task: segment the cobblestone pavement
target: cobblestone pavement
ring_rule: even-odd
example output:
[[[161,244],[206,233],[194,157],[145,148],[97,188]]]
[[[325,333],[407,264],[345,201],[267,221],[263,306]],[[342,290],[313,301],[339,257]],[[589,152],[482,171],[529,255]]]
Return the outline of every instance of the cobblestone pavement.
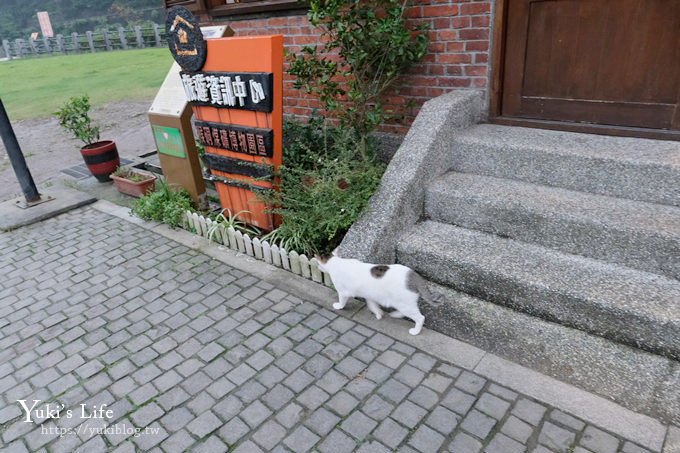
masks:
[[[519,452],[645,452],[642,448],[570,416],[361,325],[316,304],[302,300],[263,281],[138,226],[87,207],[14,232],[0,234],[0,438],[5,451],[157,451],[254,452],[261,451],[380,452],[384,451]],[[28,421],[17,400],[39,400]],[[49,403],[52,414],[41,411]]]

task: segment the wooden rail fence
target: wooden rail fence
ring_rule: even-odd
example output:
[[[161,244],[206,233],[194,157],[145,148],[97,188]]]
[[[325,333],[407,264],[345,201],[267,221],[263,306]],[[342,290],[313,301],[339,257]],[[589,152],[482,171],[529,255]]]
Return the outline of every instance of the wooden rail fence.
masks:
[[[0,51],[0,58],[19,59],[46,56],[101,52],[136,48],[161,47],[166,45],[165,34],[165,27],[154,23],[152,27],[135,26],[133,29],[121,27],[115,30],[102,29],[96,32],[88,31],[84,34],[72,33],[69,38],[59,34],[52,38],[32,39],[17,39],[11,42],[7,40],[2,40],[2,47]]]

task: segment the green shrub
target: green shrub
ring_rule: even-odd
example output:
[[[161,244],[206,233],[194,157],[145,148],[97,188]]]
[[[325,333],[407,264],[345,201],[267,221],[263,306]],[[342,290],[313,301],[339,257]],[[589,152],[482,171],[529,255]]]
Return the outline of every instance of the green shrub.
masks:
[[[89,98],[86,94],[80,97],[72,97],[65,103],[63,107],[53,114],[58,117],[59,124],[62,128],[72,133],[74,137],[84,142],[85,145],[89,145],[98,141],[100,136],[99,133],[100,127],[93,124],[89,114],[90,107]]]
[[[264,238],[289,250],[295,250],[309,255],[331,251],[339,244],[350,226],[354,223],[378,185],[385,166],[376,160],[372,151],[374,144],[370,140],[365,155],[360,152],[361,137],[355,130],[323,125],[323,119],[314,118],[307,124],[286,122],[284,128],[285,149],[283,165],[277,171],[280,191],[260,194],[259,198],[273,206],[272,212],[282,215],[282,225]]]
[[[165,223],[174,228],[178,226],[182,221],[182,216],[185,211],[192,209],[192,201],[187,191],[183,189],[177,189],[171,188],[159,179],[156,180],[156,190],[145,195],[134,201],[131,210],[133,214],[145,220],[151,220]]]
[[[429,25],[423,24],[410,29],[405,25],[404,14],[407,0],[377,0],[370,2],[362,0],[309,0],[308,18],[311,24],[321,30],[321,39],[324,45],[319,48],[315,45],[305,46],[300,54],[291,56],[288,72],[296,78],[295,87],[317,96],[328,113],[338,117],[343,126],[355,128],[361,138],[361,145],[363,150],[365,137],[393,113],[383,108],[384,99],[388,91],[404,73],[425,55],[429,41],[425,32]],[[339,56],[340,62],[335,62],[334,53]],[[348,103],[341,102],[346,97]]]

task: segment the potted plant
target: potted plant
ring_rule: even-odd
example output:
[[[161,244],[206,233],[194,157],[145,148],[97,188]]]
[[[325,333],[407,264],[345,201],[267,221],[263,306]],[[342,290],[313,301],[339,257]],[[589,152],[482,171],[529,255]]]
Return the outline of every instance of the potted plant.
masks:
[[[90,172],[101,182],[106,182],[111,180],[109,176],[120,164],[119,156],[115,143],[110,140],[99,141],[99,126],[93,124],[89,115],[90,105],[88,95],[77,97],[71,97],[60,110],[54,113],[58,118],[60,126],[71,133],[85,144],[80,150],[82,156]]]
[[[128,168],[119,167],[110,176],[119,192],[125,194],[138,198],[154,190],[154,184],[156,177],[150,174],[134,171]]]

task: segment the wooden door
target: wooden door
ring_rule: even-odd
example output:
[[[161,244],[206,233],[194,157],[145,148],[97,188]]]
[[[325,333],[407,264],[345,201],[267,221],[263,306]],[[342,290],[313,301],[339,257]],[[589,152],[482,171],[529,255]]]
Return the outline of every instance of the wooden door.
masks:
[[[680,0],[507,0],[506,29],[501,111],[503,117],[673,130],[680,130]]]

